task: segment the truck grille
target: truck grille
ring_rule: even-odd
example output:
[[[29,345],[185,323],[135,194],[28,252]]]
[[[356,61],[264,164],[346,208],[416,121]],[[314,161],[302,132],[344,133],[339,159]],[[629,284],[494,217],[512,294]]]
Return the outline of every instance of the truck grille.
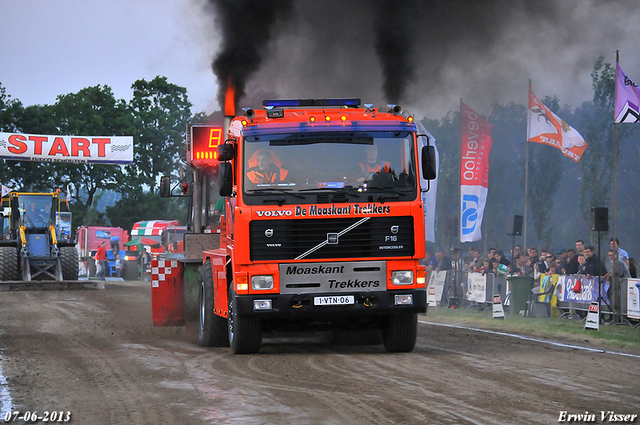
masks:
[[[414,233],[413,216],[402,217],[368,217],[321,219],[267,220],[255,220],[250,223],[250,232],[251,238],[250,253],[251,261],[274,260],[346,258],[355,257],[363,258],[380,257],[409,257],[414,255]]]

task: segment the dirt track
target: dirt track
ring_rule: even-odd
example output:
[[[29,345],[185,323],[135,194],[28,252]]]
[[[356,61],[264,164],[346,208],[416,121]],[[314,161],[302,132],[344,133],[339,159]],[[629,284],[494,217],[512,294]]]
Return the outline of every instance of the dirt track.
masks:
[[[574,414],[594,413],[600,424],[600,410],[640,415],[640,379],[637,372],[640,358],[560,347],[536,342],[454,328],[420,324],[417,348],[409,354],[387,354],[381,345],[331,344],[325,334],[316,334],[300,339],[266,339],[258,355],[234,356],[224,348],[204,349],[197,345],[196,323],[192,322],[185,328],[156,328],[152,326],[149,282],[108,282],[105,290],[0,292],[0,423],[9,411],[70,411],[74,424],[350,424],[410,424],[431,423],[458,424],[557,423],[561,411]]]

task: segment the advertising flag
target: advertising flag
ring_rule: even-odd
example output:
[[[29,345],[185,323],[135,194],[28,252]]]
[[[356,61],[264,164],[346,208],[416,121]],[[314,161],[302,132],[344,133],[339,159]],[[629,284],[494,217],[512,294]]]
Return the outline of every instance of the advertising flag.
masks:
[[[10,193],[13,190],[8,187],[4,185],[0,185],[1,191],[1,197],[3,197]]]
[[[615,123],[636,123],[640,122],[640,88],[630,79],[626,75],[617,61],[616,66],[615,108]]]
[[[490,132],[493,125],[481,117],[465,104],[461,103],[462,122],[461,133],[461,166],[460,171],[461,175],[460,234],[460,242],[467,242],[481,240],[481,227],[487,196],[488,188],[489,154],[492,143]]]
[[[530,88],[529,91],[529,106],[528,110],[529,128],[528,141],[545,144],[561,149],[562,153],[576,162],[578,162],[586,149],[587,145],[584,139],[574,128],[570,126],[550,110],[538,99]]]
[[[125,164],[133,162],[133,136],[75,136],[41,135],[0,132],[0,158],[21,161],[61,162],[80,163],[98,163]]]
[[[430,242],[435,242],[435,223],[436,207],[437,179],[427,181],[421,178],[421,185],[423,190],[422,195],[422,200],[424,205],[425,223],[425,241]],[[439,154],[435,143],[436,139],[428,132],[422,123],[416,121],[415,123],[418,130],[418,140],[419,146],[427,146],[427,142],[432,146],[434,146],[436,155],[436,171],[439,171]],[[428,191],[424,192],[428,186],[430,188]]]

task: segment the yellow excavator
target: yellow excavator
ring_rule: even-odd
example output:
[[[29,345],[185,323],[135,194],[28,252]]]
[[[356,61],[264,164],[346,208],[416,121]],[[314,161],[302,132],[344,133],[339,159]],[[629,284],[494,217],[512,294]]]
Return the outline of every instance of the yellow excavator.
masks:
[[[71,212],[62,211],[63,204],[57,192],[51,193],[30,193],[10,192],[2,201],[0,236],[0,282],[41,280],[58,281],[78,281],[78,256],[71,230]]]

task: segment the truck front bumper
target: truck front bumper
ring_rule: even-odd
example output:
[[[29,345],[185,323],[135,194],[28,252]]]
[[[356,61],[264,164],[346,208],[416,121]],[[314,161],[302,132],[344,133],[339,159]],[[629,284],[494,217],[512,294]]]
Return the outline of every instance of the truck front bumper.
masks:
[[[426,292],[423,288],[402,290],[369,292],[341,293],[281,294],[237,295],[237,302],[238,314],[254,316],[264,318],[331,318],[341,316],[354,316],[383,315],[405,313],[423,313],[427,311]],[[353,302],[348,304],[317,305],[317,299],[325,300],[334,298],[340,303],[350,296],[354,297]]]

